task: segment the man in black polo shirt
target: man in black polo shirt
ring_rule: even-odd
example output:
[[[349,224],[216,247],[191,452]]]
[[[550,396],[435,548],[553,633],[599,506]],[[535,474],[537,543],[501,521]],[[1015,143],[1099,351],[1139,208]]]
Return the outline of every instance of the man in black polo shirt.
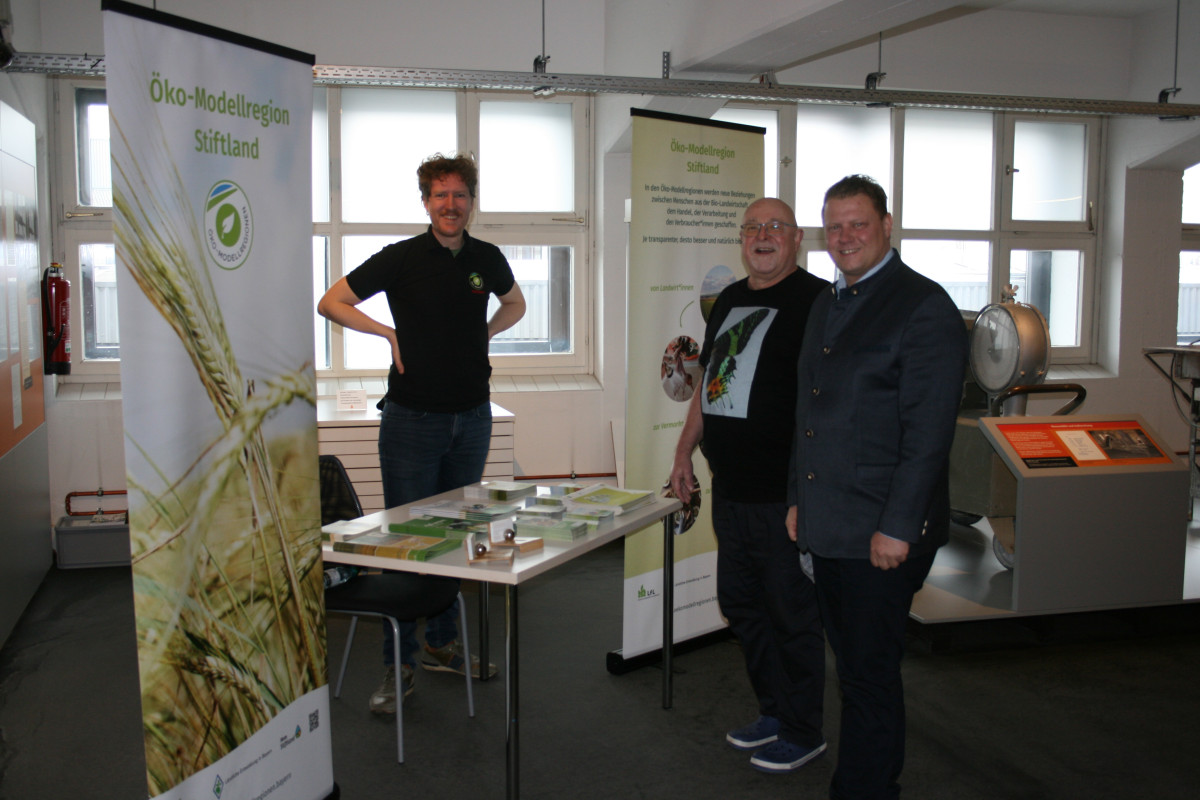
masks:
[[[424,234],[385,247],[331,287],[318,304],[318,313],[345,327],[387,339],[393,356],[381,416],[379,447],[385,504],[391,508],[481,480],[491,436],[489,339],[520,321],[526,304],[506,259],[498,247],[474,238],[465,231],[474,207],[478,173],[474,161],[466,156],[446,157],[439,154],[420,164],[417,181],[431,224]],[[466,669],[457,637],[457,605],[426,622],[422,667],[430,670],[462,673]],[[395,703],[390,626],[385,625],[384,661],[390,671],[369,704],[376,713],[395,713]],[[404,695],[412,693],[418,646],[414,624],[402,624],[401,654]],[[385,292],[394,326],[378,322],[356,307],[378,292]],[[495,294],[501,304],[489,320],[486,314],[489,296]],[[479,662],[472,656],[472,674],[479,676]]]

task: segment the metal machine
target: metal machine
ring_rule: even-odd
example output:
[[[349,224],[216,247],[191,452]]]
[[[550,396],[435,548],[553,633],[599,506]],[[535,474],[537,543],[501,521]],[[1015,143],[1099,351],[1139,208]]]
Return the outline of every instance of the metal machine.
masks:
[[[1186,590],[1188,468],[1138,414],[1102,415],[1073,414],[1087,396],[1082,385],[1045,382],[1051,345],[1045,320],[1035,307],[1010,301],[963,314],[970,333],[970,368],[950,459],[950,502],[955,522],[972,526],[984,517],[992,529],[991,548],[1002,569],[980,564],[974,538],[962,531],[938,556],[939,564],[914,602],[913,615],[923,623],[1164,604],[1195,596]],[[1055,414],[1039,416],[1025,413],[1030,394],[1073,394]]]
[[[1053,414],[1068,415],[1080,406],[1086,397],[1086,388],[1074,383],[1045,383],[1050,357],[1050,337],[1046,320],[1036,306],[1015,302],[1012,290],[1001,303],[989,305],[975,315],[964,312],[970,335],[969,360],[970,369],[950,458],[950,500],[954,522],[971,526],[986,516],[993,531],[993,552],[1002,565],[1011,570],[1014,564],[1017,480],[983,434],[978,422],[981,417],[1025,415],[1029,394],[1070,393],[1076,395]]]

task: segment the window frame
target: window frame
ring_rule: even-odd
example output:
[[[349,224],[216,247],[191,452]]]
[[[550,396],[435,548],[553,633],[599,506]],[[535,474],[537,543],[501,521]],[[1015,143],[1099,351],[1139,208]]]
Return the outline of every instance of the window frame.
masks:
[[[483,213],[477,209],[469,227],[473,235],[498,244],[561,245],[572,246],[572,351],[564,354],[492,354],[493,373],[498,375],[587,374],[594,373],[593,245],[590,208],[592,193],[591,157],[595,146],[591,122],[594,105],[592,96],[565,96],[536,101],[571,104],[575,154],[574,207],[570,213]],[[50,124],[57,152],[51,162],[51,182],[55,210],[52,225],[55,259],[63,264],[68,280],[76,285],[71,324],[80,343],[83,332],[82,273],[79,257],[79,244],[113,242],[111,206],[84,206],[79,201],[78,123],[76,109],[77,90],[106,90],[104,79],[64,78],[52,80],[54,110]],[[325,141],[329,149],[323,160],[329,165],[329,219],[313,222],[312,235],[326,240],[328,280],[332,284],[356,265],[344,264],[343,238],[357,235],[412,236],[426,231],[427,223],[347,223],[342,221],[341,150],[340,118],[341,91],[338,86],[314,84],[314,99],[325,97]],[[455,90],[457,150],[474,153],[479,151],[478,111],[480,101],[530,102],[527,93]],[[325,321],[326,340],[330,349],[330,368],[316,370],[322,379],[383,376],[386,369],[345,370],[343,329]],[[119,380],[120,358],[84,360],[82,346],[73,347],[71,380]],[[314,159],[319,145],[314,137]]]
[[[1200,221],[1192,222],[1183,222],[1181,219],[1181,231],[1180,260],[1185,252],[1200,252]],[[1178,331],[1178,326],[1176,326],[1176,341],[1179,342]],[[1192,166],[1192,169],[1200,167],[1200,163]],[[1178,292],[1177,294],[1177,305],[1178,303]]]
[[[79,203],[79,167],[77,157],[77,137],[76,92],[80,89],[88,90],[107,89],[103,79],[61,78],[51,80],[53,109],[49,122],[51,141],[56,143],[56,153],[49,161],[52,208],[51,218],[52,258],[63,266],[64,274],[72,287],[70,319],[72,341],[71,374],[58,377],[61,383],[110,382],[120,380],[120,358],[84,359],[83,284],[79,248],[83,244],[112,244],[114,240],[112,230],[113,215],[111,206],[86,206]]]
[[[106,90],[106,83],[100,79],[93,80],[75,78],[54,80],[53,100],[54,104],[53,125],[57,151],[52,163],[56,170],[54,185],[58,192],[55,218],[61,223],[72,223],[85,221],[106,223],[111,226],[113,216],[111,206],[86,206],[80,203],[78,151],[77,137],[78,127],[75,98],[77,90]]]
[[[998,280],[1002,283],[991,291],[996,292],[1009,282],[1008,268],[1013,250],[1058,250],[1079,251],[1081,255],[1081,275],[1077,310],[1080,341],[1078,345],[1057,345],[1051,340],[1052,362],[1061,364],[1072,363],[1085,363],[1092,350],[1091,344],[1094,339],[1095,301],[1096,296],[1095,285],[1096,241],[1090,238],[1048,233],[1019,236],[1002,236],[993,256],[993,284]],[[1025,300],[1018,295],[1016,299],[1019,303]],[[1001,268],[1001,264],[1004,278],[1000,277]]]
[[[97,225],[94,221],[87,225],[63,225],[60,230],[60,239],[63,251],[58,258],[72,287],[72,295],[70,307],[71,349],[71,374],[59,378],[67,382],[74,378],[83,380],[117,378],[120,374],[120,358],[84,359],[84,292],[82,267],[79,256],[80,246],[86,244],[113,244],[112,226]]]
[[[575,150],[574,209],[570,212],[481,212],[477,203],[468,229],[471,235],[498,245],[564,245],[573,247],[572,292],[572,350],[567,353],[544,353],[534,354],[490,353],[493,376],[513,375],[594,374],[594,368],[592,239],[590,205],[592,191],[590,162],[594,144],[591,120],[594,102],[591,96],[550,97],[536,102],[571,103]],[[345,263],[342,242],[346,236],[369,235],[403,237],[419,235],[427,230],[427,223],[354,223],[342,221],[341,138],[340,128],[341,88],[326,85],[330,186],[330,221],[313,223],[313,235],[326,237],[328,244],[328,279],[331,285],[359,265]],[[473,153],[479,152],[479,105],[481,101],[531,102],[527,93],[456,90],[458,151]],[[330,350],[330,368],[317,370],[318,377],[327,379],[380,377],[387,374],[385,369],[345,369],[345,336],[343,328],[325,321]]]
[[[1094,363],[1098,336],[1097,323],[1098,282],[1096,277],[1100,244],[1098,198],[1102,196],[1102,164],[1106,122],[1104,118],[1080,115],[1035,115],[993,111],[993,167],[991,227],[986,230],[902,228],[904,200],[904,153],[905,109],[892,109],[892,186],[884,186],[893,218],[892,245],[898,249],[903,240],[983,241],[989,245],[988,303],[998,303],[1007,284],[1011,251],[1032,249],[1079,250],[1083,255],[1079,302],[1080,340],[1079,346],[1052,346],[1051,358],[1054,365]],[[1013,163],[1014,130],[1016,121],[1087,123],[1085,163],[1085,217],[1084,221],[1058,222],[1013,220],[1011,216],[1012,180],[1005,167]],[[806,227],[799,257],[807,259],[809,252],[826,249],[824,229]]]
[[[997,116],[1002,125],[1000,156],[997,160],[997,173],[995,178],[1001,188],[999,208],[1000,213],[999,228],[1003,232],[1070,233],[1091,234],[1095,232],[1095,216],[1098,202],[1101,166],[1099,157],[1101,133],[1101,118],[1073,115],[1004,113]],[[1020,166],[1015,164],[1015,130],[1018,122],[1037,124],[1085,124],[1084,219],[1079,221],[1051,221],[1013,220],[1012,213],[1014,169],[1019,170]]]
[[[726,109],[774,112],[776,116],[777,162],[773,165],[764,159],[764,193],[767,184],[766,177],[773,170],[777,188],[776,197],[795,208],[795,174],[792,168],[796,159],[797,134],[796,129],[796,104],[760,103],[732,101],[724,104],[718,111]],[[715,119],[716,112],[709,117]]]

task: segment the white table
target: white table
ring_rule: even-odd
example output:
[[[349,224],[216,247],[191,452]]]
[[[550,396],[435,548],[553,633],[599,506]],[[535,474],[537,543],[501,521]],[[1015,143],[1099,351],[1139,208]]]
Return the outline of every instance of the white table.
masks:
[[[473,566],[468,564],[464,550],[460,549],[424,562],[380,557],[333,551],[329,544],[323,548],[323,557],[326,562],[397,571],[412,572],[499,584],[505,586],[505,680],[507,723],[506,752],[506,798],[516,800],[519,796],[519,710],[518,589],[520,584],[614,540],[639,531],[657,522],[663,526],[663,708],[670,709],[672,702],[673,587],[673,545],[674,513],[683,507],[677,499],[656,497],[653,502],[619,515],[601,524],[586,536],[571,542],[546,541],[543,550],[517,555],[510,566]],[[360,522],[383,526],[409,519],[411,506],[445,498],[462,498],[463,492],[459,489],[409,504],[365,515]],[[481,655],[482,665],[487,663],[486,648]]]

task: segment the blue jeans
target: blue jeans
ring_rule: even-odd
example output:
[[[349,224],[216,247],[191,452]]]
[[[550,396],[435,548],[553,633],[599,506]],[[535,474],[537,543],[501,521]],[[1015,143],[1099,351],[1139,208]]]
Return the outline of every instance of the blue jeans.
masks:
[[[490,443],[492,419],[490,401],[465,411],[453,413],[421,412],[387,401],[383,407],[378,440],[385,506],[390,508],[481,481]],[[456,640],[458,607],[456,603],[443,613],[426,620],[425,638],[429,647],[440,648]],[[418,647],[415,624],[401,622],[401,662],[415,667]],[[391,626],[385,622],[383,650],[385,666],[391,666],[393,655]]]

